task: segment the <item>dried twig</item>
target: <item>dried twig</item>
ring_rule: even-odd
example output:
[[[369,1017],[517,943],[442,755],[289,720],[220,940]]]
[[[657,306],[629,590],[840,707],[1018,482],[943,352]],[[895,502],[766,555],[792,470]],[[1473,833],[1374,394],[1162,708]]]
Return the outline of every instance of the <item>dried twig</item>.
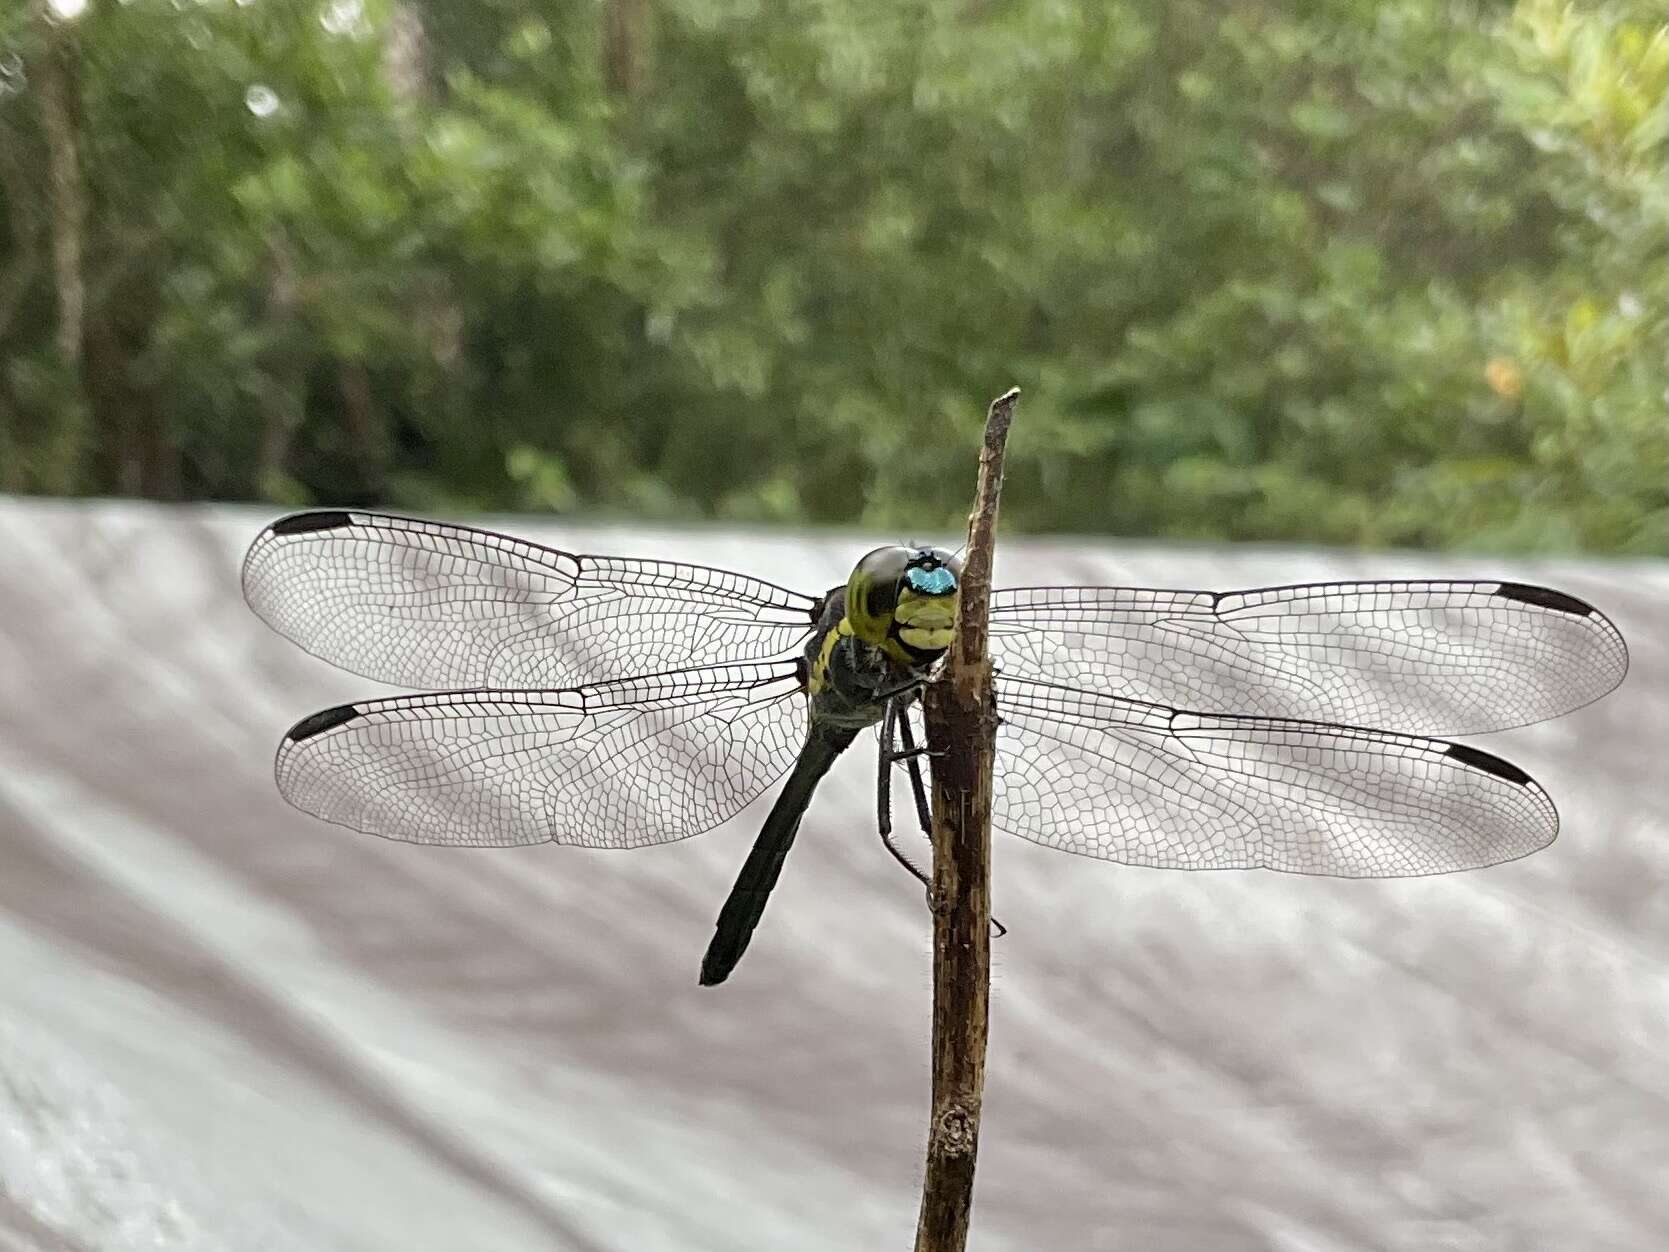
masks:
[[[996,715],[987,647],[989,597],[1004,448],[1019,390],[1013,389],[990,404],[963,575],[956,635],[942,677],[928,688],[924,700],[928,745],[933,754],[934,966],[932,1110],[916,1252],[962,1252],[969,1226],[983,1087],[988,1019],[990,915],[989,882],[989,830]]]

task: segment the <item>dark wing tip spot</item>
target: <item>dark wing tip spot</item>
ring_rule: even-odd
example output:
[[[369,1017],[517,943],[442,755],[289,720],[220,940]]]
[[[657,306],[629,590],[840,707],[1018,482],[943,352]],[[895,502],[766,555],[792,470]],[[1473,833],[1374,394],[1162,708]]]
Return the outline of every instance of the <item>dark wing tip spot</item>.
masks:
[[[358,718],[361,714],[354,705],[348,704],[326,709],[315,713],[301,720],[287,732],[286,738],[292,742],[301,742]]]
[[[347,512],[338,510],[321,510],[294,514],[280,519],[269,526],[270,532],[276,535],[292,535],[340,528],[352,525],[352,518]]]
[[[1464,744],[1450,744],[1446,754],[1466,764],[1518,785],[1528,785],[1532,781],[1529,775],[1508,761]]]
[[[1501,584],[1495,594],[1501,597],[1579,616],[1592,616],[1596,610],[1585,602],[1565,593],[1539,586],[1508,582]]]

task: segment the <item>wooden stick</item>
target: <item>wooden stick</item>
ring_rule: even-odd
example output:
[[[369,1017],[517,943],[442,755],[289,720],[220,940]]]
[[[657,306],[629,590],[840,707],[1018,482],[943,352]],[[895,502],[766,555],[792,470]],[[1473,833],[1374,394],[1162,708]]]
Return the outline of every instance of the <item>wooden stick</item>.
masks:
[[[983,1088],[988,1025],[990,914],[989,881],[989,837],[996,713],[987,648],[989,599],[1004,450],[1019,390],[1013,388],[990,405],[981,453],[974,511],[970,515],[968,549],[960,585],[960,605],[955,637],[942,675],[924,693],[924,711],[933,778],[934,944],[932,1107],[916,1252],[963,1252],[969,1227]]]

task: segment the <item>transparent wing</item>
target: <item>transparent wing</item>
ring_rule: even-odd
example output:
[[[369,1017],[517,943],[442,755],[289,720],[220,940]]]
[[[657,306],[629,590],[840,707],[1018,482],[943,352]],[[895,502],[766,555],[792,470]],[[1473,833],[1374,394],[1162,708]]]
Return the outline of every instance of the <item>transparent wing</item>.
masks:
[[[1468,746],[1377,731],[1291,720],[1208,715],[1016,679],[1005,673],[997,682],[999,718],[992,826],[1050,847],[1132,865],[1185,869],[1266,869],[1348,877],[1391,877],[1456,872],[1521,857],[1549,844],[1557,834],[1558,816],[1546,794],[1516,766]]]
[[[558,688],[692,666],[761,661],[791,653],[811,630],[814,600],[743,575],[682,563],[571,554],[484,530],[364,512],[316,511],[285,517],[266,528],[252,544],[243,567],[243,593],[256,614],[312,654],[357,674],[394,685],[421,688]]]
[[[708,830],[736,814],[790,768],[805,738],[805,712],[792,664],[725,666],[554,691],[480,691],[408,696],[339,706],[305,718],[285,735],[274,762],[278,789],[291,804],[326,821],[389,838],[428,844],[507,846],[551,842],[599,847],[634,847],[670,842]]]
[[[996,590],[991,601],[991,652],[1002,674],[1178,707],[1383,727],[1406,733],[1464,735],[1504,729],[1552,718],[1595,700],[1621,683],[1629,660],[1617,627],[1591,606],[1564,593],[1517,583],[1428,581],[1314,584],[1222,593],[1100,587],[1045,587]]]

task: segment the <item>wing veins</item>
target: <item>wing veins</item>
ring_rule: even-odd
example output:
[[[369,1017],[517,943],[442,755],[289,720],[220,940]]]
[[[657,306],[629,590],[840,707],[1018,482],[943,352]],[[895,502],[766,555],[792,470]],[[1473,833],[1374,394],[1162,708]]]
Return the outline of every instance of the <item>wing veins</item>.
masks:
[[[1627,669],[1627,649],[1614,625],[1590,605],[1562,593],[1497,581],[1417,580],[1299,584],[1222,593],[1160,589],[1076,586],[1002,589],[992,594],[992,650],[1006,674],[1183,707],[1356,725],[1375,725],[1410,734],[1480,734],[1557,716],[1599,698],[1620,682]]]
[[[797,673],[788,663],[677,671],[553,692],[480,690],[366,700],[282,743],[274,766],[281,793],[300,809],[350,828],[413,842],[506,845],[552,841],[607,846],[638,846],[691,836],[727,820],[788,770],[804,736]],[[317,715],[298,724],[298,732],[320,722]]]
[[[1447,872],[1516,858],[1547,845],[1557,834],[1557,814],[1544,791],[1520,771],[1472,748],[1458,753],[1446,741],[1312,721],[1203,713],[1010,678],[1006,673],[998,682],[999,734],[997,816],[994,825],[1047,846],[1129,863],[1172,868],[1268,868],[1289,872],[1367,877]]]

